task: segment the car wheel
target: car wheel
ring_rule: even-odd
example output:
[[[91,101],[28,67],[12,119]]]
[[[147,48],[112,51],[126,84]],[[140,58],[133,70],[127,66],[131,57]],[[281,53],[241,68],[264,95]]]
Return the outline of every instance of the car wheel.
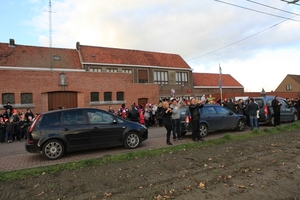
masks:
[[[48,142],[47,140],[43,146],[42,151],[43,156],[48,159],[53,160],[61,158],[64,154],[65,150],[65,148],[61,141],[57,140],[49,140]]]
[[[200,129],[199,127],[200,133],[200,137],[203,138],[207,135],[208,131],[208,129],[207,125],[202,123],[201,125],[200,123]]]
[[[187,132],[185,131],[184,131],[180,133],[182,134],[180,135],[185,136]]]
[[[140,138],[138,134],[133,132],[131,132],[127,134],[124,141],[124,145],[127,149],[128,148],[132,149],[137,147],[140,143]]]
[[[297,113],[294,113],[293,118],[292,122],[293,121],[294,122],[298,121],[298,117]]]
[[[245,126],[246,126],[245,120],[240,119],[237,124],[237,130],[240,131],[244,131],[245,130]]]

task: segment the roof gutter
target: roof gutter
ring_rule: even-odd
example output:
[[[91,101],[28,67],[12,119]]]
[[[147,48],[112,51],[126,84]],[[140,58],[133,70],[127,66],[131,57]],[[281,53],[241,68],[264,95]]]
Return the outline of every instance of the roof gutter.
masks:
[[[157,66],[143,65],[139,65],[123,64],[118,64],[102,63],[94,63],[86,62],[82,62],[82,64],[87,65],[105,66],[109,66],[122,67],[126,67],[143,68],[153,68],[164,69],[181,70],[185,70],[192,71],[192,69],[190,68],[181,68],[167,67]]]
[[[4,66],[0,66],[0,70],[20,70],[37,71],[56,71],[73,72],[85,72],[85,70],[83,69],[74,69],[58,68],[51,68],[53,69],[47,68],[43,68],[27,67],[18,67]]]
[[[194,89],[208,89],[215,88],[219,88],[219,86],[194,86]],[[222,90],[223,88],[232,89],[242,89],[245,87],[241,86],[222,86]]]

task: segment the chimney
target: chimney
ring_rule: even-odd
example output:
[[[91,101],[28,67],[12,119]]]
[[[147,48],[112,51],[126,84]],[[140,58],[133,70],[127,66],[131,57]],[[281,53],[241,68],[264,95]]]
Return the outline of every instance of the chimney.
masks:
[[[80,42],[78,42],[77,41],[76,46],[77,51],[79,51],[80,47]]]
[[[13,46],[14,48],[15,44],[15,43],[14,39],[10,39],[9,42],[9,46]]]

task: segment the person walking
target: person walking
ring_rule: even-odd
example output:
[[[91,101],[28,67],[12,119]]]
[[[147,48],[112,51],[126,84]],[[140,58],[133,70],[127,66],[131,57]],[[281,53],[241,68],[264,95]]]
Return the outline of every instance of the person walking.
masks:
[[[274,127],[277,127],[275,126],[280,125],[280,109],[282,104],[279,101],[279,97],[277,96],[276,95],[274,99],[273,99],[271,104],[274,112]]]
[[[254,130],[252,129],[257,128],[258,130],[258,123],[257,114],[257,110],[259,110],[258,104],[254,102],[254,100],[255,99],[251,98],[249,99],[249,103],[246,108],[245,111],[247,114],[249,118],[251,130]]]
[[[172,103],[170,106],[172,110],[172,119],[173,135],[173,139],[175,142],[178,138],[178,140],[182,140],[181,134],[180,113],[180,109],[181,105],[177,103],[176,99],[174,99],[173,98]]]
[[[190,101],[189,109],[191,114],[192,130],[192,137],[193,141],[198,141],[203,140],[200,136],[200,113],[199,109],[204,106],[205,102],[202,101],[198,102],[197,102],[195,98],[192,97]]]
[[[172,128],[172,117],[171,119],[172,114],[172,110],[169,106],[169,103],[166,101],[164,102],[163,103],[162,116],[163,120],[163,124],[167,131],[167,135],[166,142],[168,145],[172,145],[172,142],[171,144],[170,139]]]

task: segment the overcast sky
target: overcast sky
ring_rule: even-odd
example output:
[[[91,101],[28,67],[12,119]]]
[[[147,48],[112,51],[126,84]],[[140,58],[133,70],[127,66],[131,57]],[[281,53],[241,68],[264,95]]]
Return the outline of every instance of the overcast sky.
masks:
[[[275,90],[287,74],[293,74],[300,75],[300,15],[300,5],[288,4],[280,0],[257,0],[252,2],[245,0],[225,0],[221,2],[212,0],[67,0],[52,0],[52,47],[76,49],[76,41],[83,45],[99,46],[160,52],[179,54],[190,66],[194,72],[213,73],[219,73],[219,65],[221,66],[223,74],[230,74],[244,86],[246,92],[258,92],[263,88],[267,91]],[[1,20],[0,33],[0,42],[8,43],[10,38],[15,39],[16,44],[35,46],[49,46],[49,0],[0,0],[0,16]],[[259,2],[262,6],[253,2]]]

